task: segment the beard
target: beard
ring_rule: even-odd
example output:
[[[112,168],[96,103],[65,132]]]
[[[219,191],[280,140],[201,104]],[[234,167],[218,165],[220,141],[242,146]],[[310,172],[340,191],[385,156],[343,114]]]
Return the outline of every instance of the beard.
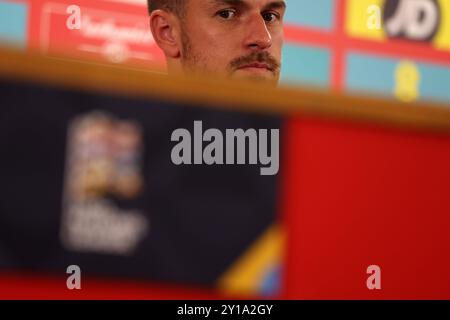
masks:
[[[206,73],[204,69],[206,69],[201,61],[200,57],[194,54],[189,36],[187,34],[184,30],[184,26],[182,29],[181,38],[182,44],[181,61],[182,67],[185,73],[188,74]]]
[[[254,75],[247,75],[246,78],[251,81],[264,82],[269,82],[277,86],[279,80],[281,65],[272,55],[265,51],[254,51],[247,55],[235,58],[227,64],[226,71],[221,72],[210,67],[208,65],[205,59],[199,54],[194,51],[191,41],[186,31],[182,31],[181,36],[182,45],[181,62],[184,73],[192,75],[200,74],[221,75],[227,78],[232,78],[235,72],[241,67],[254,62],[263,63],[267,65],[269,70],[274,76],[270,78]]]

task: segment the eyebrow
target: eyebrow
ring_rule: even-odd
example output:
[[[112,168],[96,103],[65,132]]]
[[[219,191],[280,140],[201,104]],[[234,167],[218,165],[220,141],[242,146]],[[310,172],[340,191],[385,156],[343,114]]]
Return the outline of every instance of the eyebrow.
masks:
[[[222,4],[234,6],[244,7],[248,7],[250,5],[243,0],[212,0],[213,3],[218,5]],[[264,6],[264,10],[273,9],[285,9],[287,5],[285,1],[284,0],[280,0],[278,1],[273,1]]]
[[[265,6],[265,10],[272,9],[285,9],[287,6],[285,1],[281,0],[282,1],[273,1],[269,3]]]
[[[239,7],[247,7],[248,5],[245,1],[241,0],[212,0],[211,3],[215,5],[227,5]]]

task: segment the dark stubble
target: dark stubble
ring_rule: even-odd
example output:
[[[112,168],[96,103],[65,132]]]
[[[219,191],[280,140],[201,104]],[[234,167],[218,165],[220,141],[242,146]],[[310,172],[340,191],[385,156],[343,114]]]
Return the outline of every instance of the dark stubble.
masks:
[[[281,64],[271,55],[265,51],[255,51],[247,55],[236,58],[231,61],[227,67],[227,73],[229,77],[237,70],[246,65],[257,62],[267,64],[268,68],[275,76],[278,79],[280,72]],[[205,70],[201,70],[203,66],[200,65],[201,59],[193,53],[191,42],[189,37],[184,26],[183,25],[181,36],[183,50],[182,51],[181,56],[183,63],[183,68],[187,71],[191,73],[195,73],[199,71],[207,71]]]

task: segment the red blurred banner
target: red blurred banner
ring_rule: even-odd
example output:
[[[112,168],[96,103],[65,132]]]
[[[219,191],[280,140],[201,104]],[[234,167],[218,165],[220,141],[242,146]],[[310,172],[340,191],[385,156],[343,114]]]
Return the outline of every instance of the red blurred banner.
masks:
[[[52,1],[37,0],[31,3],[29,34],[29,43],[31,48],[38,49],[45,55],[63,54],[76,59],[86,59],[100,62],[123,63],[133,66],[148,66],[164,68],[164,58],[162,53],[155,43],[148,24],[148,15],[145,6],[138,6],[130,4],[101,1],[88,1],[84,0],[76,1],[76,5],[71,1],[64,0]]]
[[[285,215],[289,232],[286,283],[287,297],[298,299],[450,299],[450,162],[450,136],[323,120],[295,119],[290,122],[287,135],[285,177]],[[380,267],[381,289],[368,290],[367,281],[371,275],[366,269],[373,265]]]

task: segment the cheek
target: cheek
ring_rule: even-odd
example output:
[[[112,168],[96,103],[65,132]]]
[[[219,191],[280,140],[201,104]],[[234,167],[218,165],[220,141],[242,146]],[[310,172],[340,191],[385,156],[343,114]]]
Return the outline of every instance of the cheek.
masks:
[[[192,47],[198,56],[201,56],[211,64],[220,69],[227,66],[233,58],[236,58],[236,52],[235,44],[237,39],[233,38],[232,34],[221,31],[213,30],[206,30],[204,29],[199,31],[191,38],[192,42]]]
[[[273,55],[277,58],[281,58],[282,46],[283,48],[284,37],[283,32],[276,32],[272,34],[272,49]]]
[[[193,45],[200,50],[206,50],[205,53],[212,49],[219,49],[223,44],[222,40],[224,36],[223,32],[214,28],[208,27],[210,28],[200,27],[191,31],[190,36],[192,40]]]

